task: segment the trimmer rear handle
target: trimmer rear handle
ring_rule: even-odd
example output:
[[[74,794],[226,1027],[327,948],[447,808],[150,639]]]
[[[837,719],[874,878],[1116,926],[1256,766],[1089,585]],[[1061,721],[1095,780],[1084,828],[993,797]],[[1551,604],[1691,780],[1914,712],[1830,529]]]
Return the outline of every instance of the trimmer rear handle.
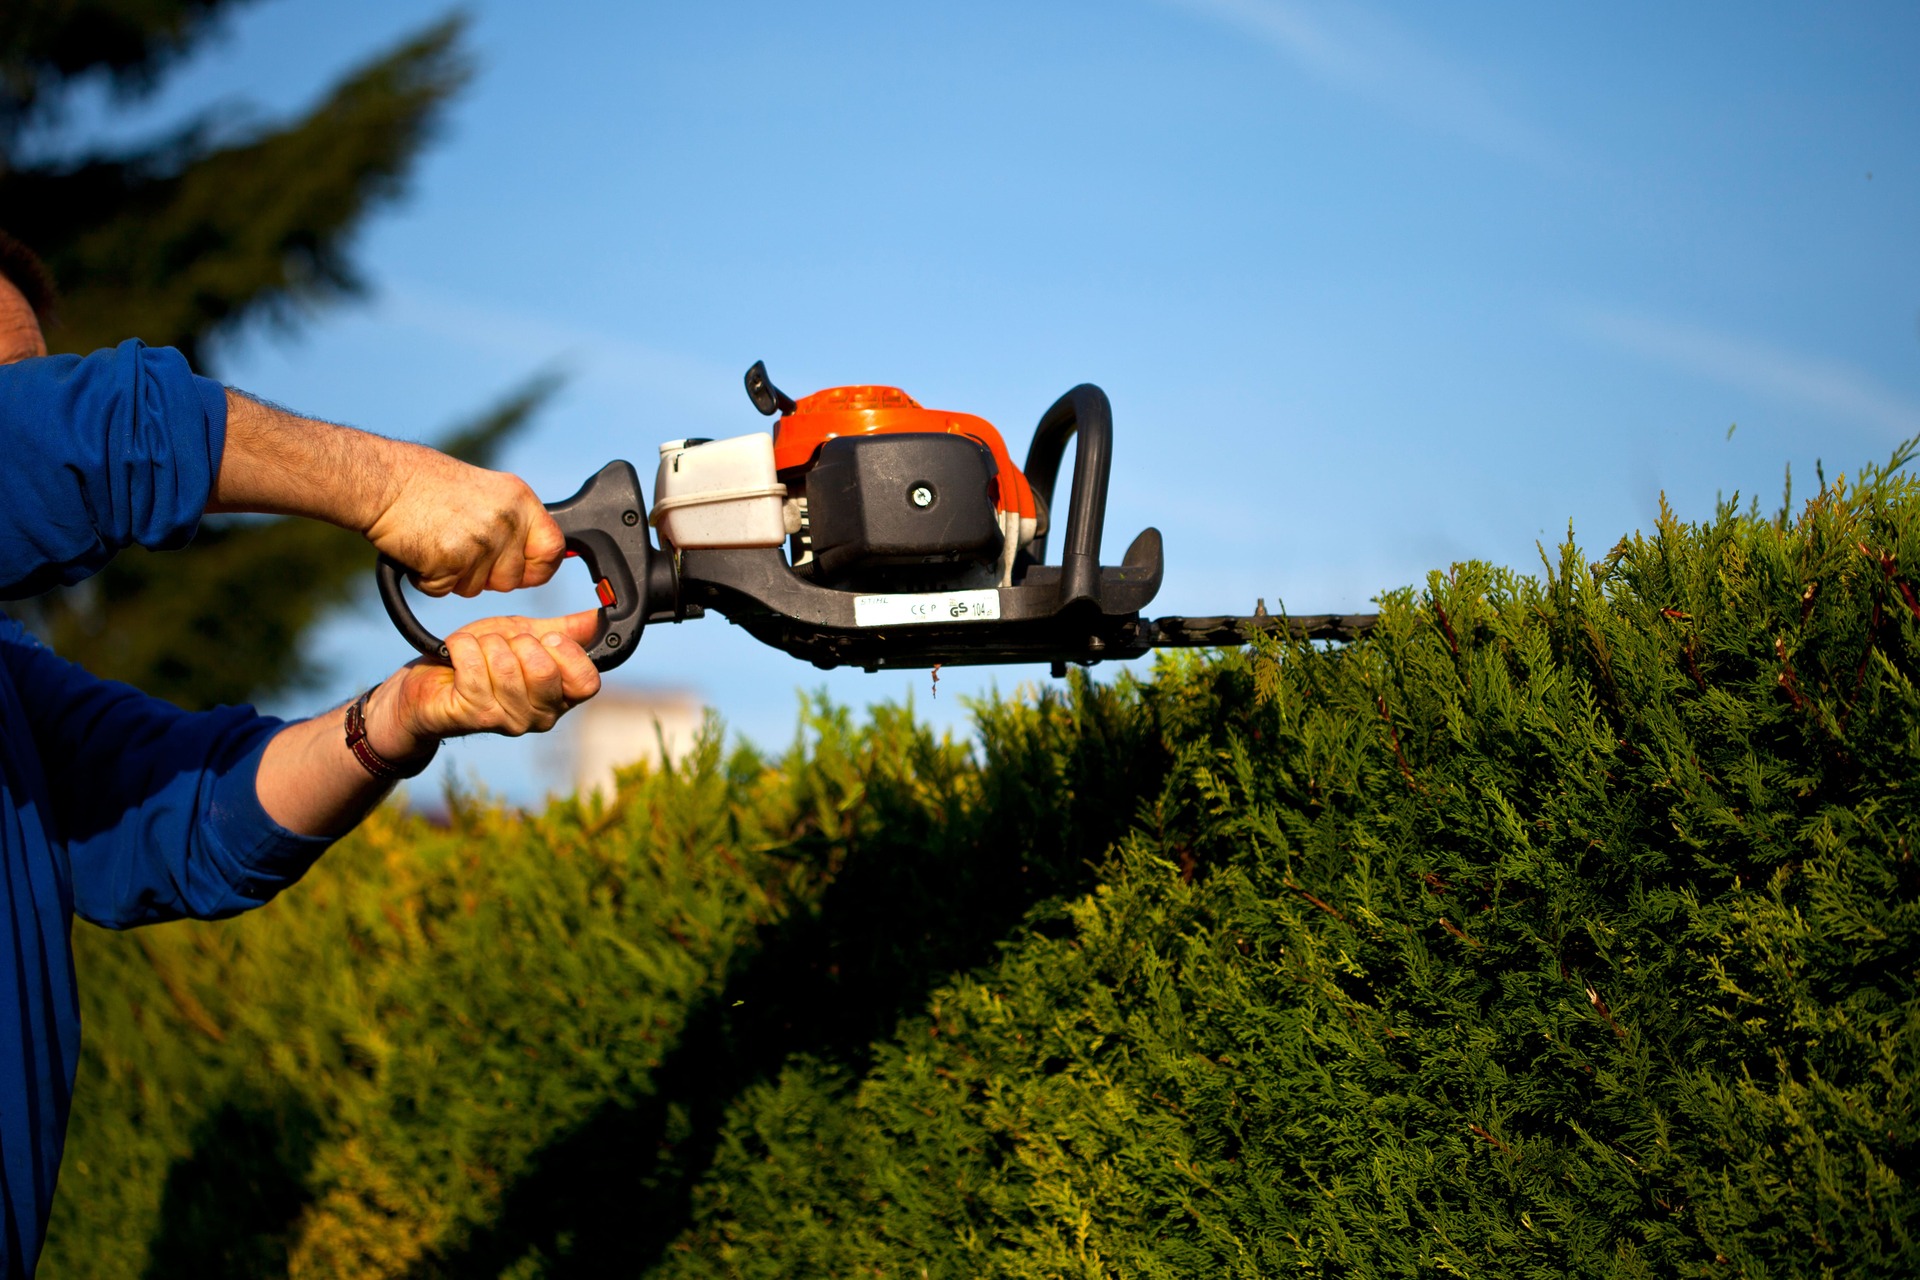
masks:
[[[601,602],[598,629],[586,652],[600,671],[616,668],[634,651],[651,612],[672,606],[675,589],[670,559],[657,556],[649,538],[646,510],[635,468],[623,459],[608,463],[572,496],[546,506],[565,536],[567,551],[582,559],[593,579]],[[401,588],[408,569],[384,554],[378,562],[377,577],[382,603],[397,629],[425,658],[447,662],[447,645],[416,618]]]

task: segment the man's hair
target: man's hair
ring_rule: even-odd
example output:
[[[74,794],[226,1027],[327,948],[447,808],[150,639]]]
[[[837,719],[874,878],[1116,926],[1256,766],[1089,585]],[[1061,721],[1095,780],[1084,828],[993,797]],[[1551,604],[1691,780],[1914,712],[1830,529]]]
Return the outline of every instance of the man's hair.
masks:
[[[52,278],[42,262],[29,248],[3,230],[0,230],[0,275],[17,288],[43,325],[52,315],[56,296]]]

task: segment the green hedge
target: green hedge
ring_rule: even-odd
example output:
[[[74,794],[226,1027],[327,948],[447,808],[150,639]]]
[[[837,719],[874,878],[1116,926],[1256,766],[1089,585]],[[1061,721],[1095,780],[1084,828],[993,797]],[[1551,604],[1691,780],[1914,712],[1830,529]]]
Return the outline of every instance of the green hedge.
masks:
[[[1383,599],[1381,627],[1346,649],[1293,645],[1161,662],[1154,677],[982,705],[978,748],[937,740],[902,712],[808,709],[801,743],[777,762],[709,747],[678,773],[630,775],[610,807],[564,802],[528,818],[466,801],[447,830],[384,814],[281,902],[244,920],[117,937],[81,930],[87,1049],[47,1275],[689,1276],[1908,1275],[1918,1272],[1914,1083],[1920,1076],[1920,599],[1920,489],[1894,467],[1828,486],[1793,520],[1725,507],[1699,526],[1668,517],[1591,565],[1569,545],[1538,580],[1472,563]]]

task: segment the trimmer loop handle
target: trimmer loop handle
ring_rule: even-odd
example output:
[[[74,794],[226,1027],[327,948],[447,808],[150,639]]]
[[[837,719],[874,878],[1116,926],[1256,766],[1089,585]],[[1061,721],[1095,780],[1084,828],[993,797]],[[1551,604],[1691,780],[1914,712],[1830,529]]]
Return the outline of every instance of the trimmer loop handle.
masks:
[[[598,629],[586,652],[597,668],[605,672],[625,661],[637,645],[650,611],[649,598],[655,552],[648,535],[647,514],[636,471],[628,461],[616,460],[607,464],[573,496],[545,506],[563,533],[568,553],[580,557],[592,576],[600,601]],[[426,628],[413,613],[401,589],[408,569],[383,554],[375,570],[381,599],[396,629],[426,658],[443,662],[449,660],[445,642]]]

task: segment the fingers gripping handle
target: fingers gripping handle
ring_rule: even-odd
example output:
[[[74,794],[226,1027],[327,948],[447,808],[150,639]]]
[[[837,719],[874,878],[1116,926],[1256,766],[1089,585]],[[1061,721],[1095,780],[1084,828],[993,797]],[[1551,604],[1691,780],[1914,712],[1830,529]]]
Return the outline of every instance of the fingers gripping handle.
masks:
[[[573,496],[546,506],[564,535],[567,549],[581,558],[600,591],[599,627],[586,653],[600,671],[612,670],[630,655],[640,639],[649,610],[647,595],[653,555],[638,476],[630,463],[620,459],[607,464]],[[381,600],[398,631],[424,656],[444,662],[448,656],[444,641],[426,628],[413,613],[401,590],[408,570],[384,554],[379,560],[376,573]]]

